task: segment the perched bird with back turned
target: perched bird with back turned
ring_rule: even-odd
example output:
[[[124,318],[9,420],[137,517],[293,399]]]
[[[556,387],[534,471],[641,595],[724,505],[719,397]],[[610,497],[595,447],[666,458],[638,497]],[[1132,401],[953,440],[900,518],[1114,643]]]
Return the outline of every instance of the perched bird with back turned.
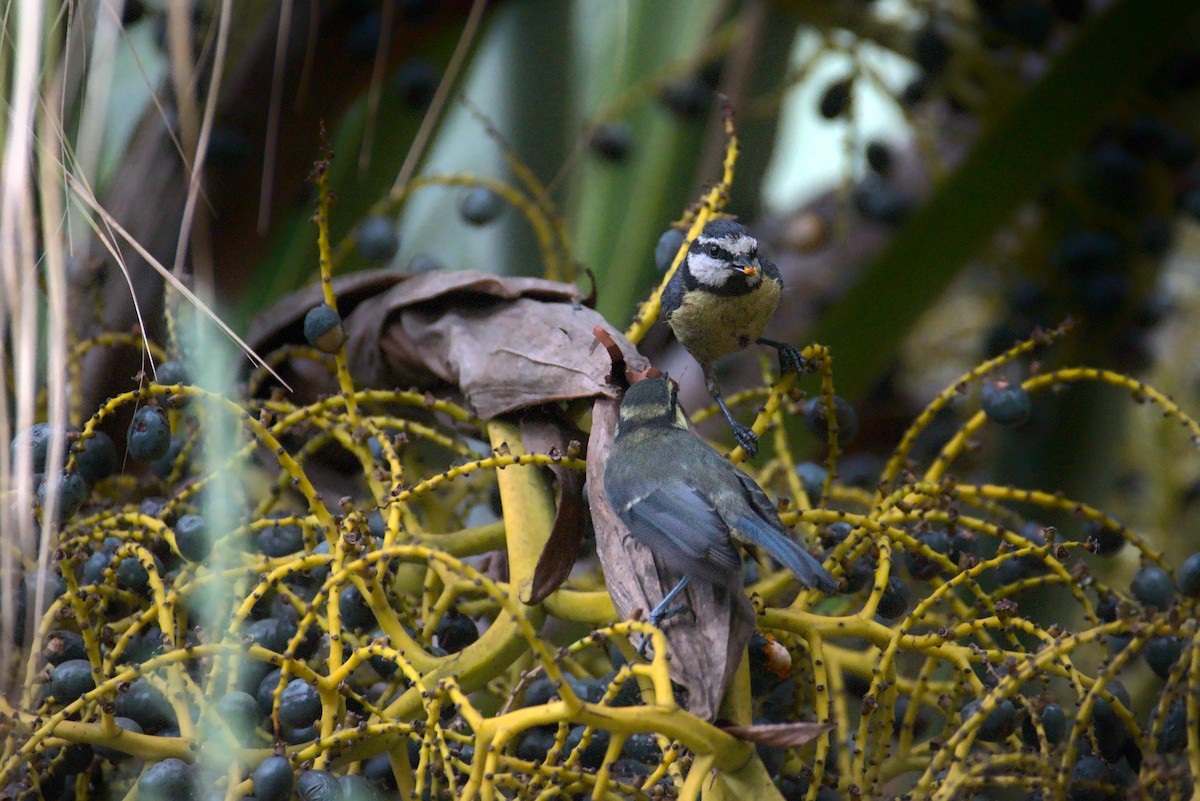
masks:
[[[760,547],[789,569],[805,585],[832,594],[840,586],[819,561],[790,538],[772,502],[755,481],[689,431],[687,420],[678,405],[675,384],[663,377],[645,379],[632,385],[621,402],[616,435],[604,473],[605,491],[614,510],[636,539],[651,550],[663,566],[682,579],[650,613],[653,624],[675,611],[667,607],[690,580],[740,586],[742,566],[739,545]]]
[[[778,307],[783,288],[782,278],[776,266],[758,254],[758,242],[743,226],[729,219],[717,219],[706,224],[699,235],[690,245],[686,256],[664,289],[660,316],[665,320],[680,343],[698,362],[703,372],[707,390],[718,404],[729,422],[738,443],[752,456],[757,452],[757,437],[750,428],[737,422],[722,397],[713,366],[715,361],[755,343],[770,346],[778,350],[781,371],[808,369],[795,346],[761,337],[762,333]]]

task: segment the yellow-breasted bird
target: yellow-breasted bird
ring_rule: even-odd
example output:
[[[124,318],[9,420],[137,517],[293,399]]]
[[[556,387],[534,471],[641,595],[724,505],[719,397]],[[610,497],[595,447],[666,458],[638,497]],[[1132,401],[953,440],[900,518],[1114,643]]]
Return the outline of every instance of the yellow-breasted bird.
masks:
[[[729,219],[716,219],[706,224],[697,238],[690,244],[686,257],[664,289],[660,315],[667,323],[680,343],[698,362],[703,372],[707,390],[723,411],[738,443],[753,457],[757,451],[757,437],[750,428],[737,422],[722,397],[713,367],[715,361],[755,343],[777,348],[781,370],[806,371],[807,365],[795,346],[761,337],[762,333],[778,307],[783,288],[783,282],[777,267],[758,253],[758,242],[743,226]]]

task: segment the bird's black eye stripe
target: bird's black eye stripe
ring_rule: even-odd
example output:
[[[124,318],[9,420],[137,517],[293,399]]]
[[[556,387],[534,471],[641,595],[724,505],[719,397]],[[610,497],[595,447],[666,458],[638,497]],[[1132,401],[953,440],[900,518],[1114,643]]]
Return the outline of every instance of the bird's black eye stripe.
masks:
[[[728,250],[715,243],[708,243],[699,247],[698,250],[705,253],[712,258],[724,261],[732,261],[734,258],[733,254]]]

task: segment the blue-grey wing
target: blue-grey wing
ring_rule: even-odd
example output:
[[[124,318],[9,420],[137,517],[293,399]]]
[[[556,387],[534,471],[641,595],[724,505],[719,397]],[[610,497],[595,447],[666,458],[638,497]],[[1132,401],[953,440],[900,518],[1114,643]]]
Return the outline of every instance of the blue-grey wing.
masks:
[[[667,321],[672,313],[679,308],[682,303],[684,293],[683,270],[683,265],[680,265],[664,289],[661,297],[660,318]]]
[[[838,592],[839,583],[827,572],[819,561],[790,538],[774,506],[763,490],[747,475],[738,470],[738,479],[747,505],[731,504],[726,513],[726,521],[737,539],[763,548],[773,557],[790,570],[805,586],[817,588],[828,594]]]
[[[730,540],[728,528],[710,501],[682,481],[663,483],[615,509],[635,538],[654,552],[666,566],[679,573],[715,583],[727,582],[741,570],[741,556],[736,545]]]

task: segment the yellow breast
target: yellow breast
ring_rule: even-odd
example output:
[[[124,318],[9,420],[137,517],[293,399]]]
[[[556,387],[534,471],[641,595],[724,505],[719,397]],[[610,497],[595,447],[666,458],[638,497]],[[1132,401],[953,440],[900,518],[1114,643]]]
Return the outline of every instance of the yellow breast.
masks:
[[[767,279],[749,293],[738,296],[724,296],[697,290],[686,293],[679,308],[674,311],[668,322],[677,339],[700,363],[708,363],[744,348],[755,341],[761,335],[777,308],[781,292],[778,282]]]

